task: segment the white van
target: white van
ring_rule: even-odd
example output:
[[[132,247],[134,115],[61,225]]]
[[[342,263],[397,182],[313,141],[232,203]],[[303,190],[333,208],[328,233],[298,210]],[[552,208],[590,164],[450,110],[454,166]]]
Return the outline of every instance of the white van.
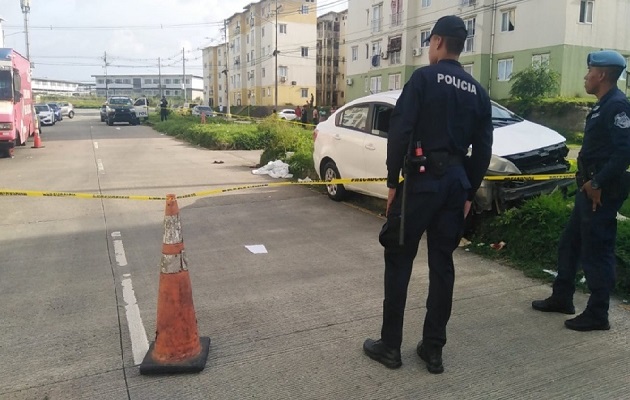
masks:
[[[338,178],[386,178],[387,133],[389,126],[389,117],[402,90],[378,93],[357,99],[340,108],[325,121],[318,124],[314,132],[314,165],[321,179],[328,180]],[[493,153],[487,175],[554,174],[566,173],[571,166],[566,159],[568,151],[564,137],[552,130],[524,119],[492,101],[492,115],[494,127]],[[475,199],[475,210],[479,212],[495,208],[500,210],[508,203],[552,191],[558,187],[563,188],[571,184],[573,179],[560,179],[541,181],[483,181]],[[342,200],[347,190],[354,191],[381,198],[387,198],[388,190],[384,182],[327,186],[328,196],[334,200]]]

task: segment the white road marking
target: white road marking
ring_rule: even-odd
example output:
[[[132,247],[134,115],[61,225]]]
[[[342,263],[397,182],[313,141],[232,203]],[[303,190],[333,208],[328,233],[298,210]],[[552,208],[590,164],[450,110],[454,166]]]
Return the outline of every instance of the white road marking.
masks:
[[[131,342],[134,365],[140,365],[149,348],[149,343],[140,313],[132,283],[131,274],[125,273],[121,282],[123,298],[125,305],[125,310]],[[114,248],[116,261],[119,267],[126,266],[127,262],[122,240],[114,240]],[[121,237],[121,232],[112,232],[111,237]]]
[[[101,159],[97,159],[97,163],[98,169],[99,171],[104,172],[104,166]]]
[[[98,142],[94,142],[94,148],[97,149],[98,149]]]

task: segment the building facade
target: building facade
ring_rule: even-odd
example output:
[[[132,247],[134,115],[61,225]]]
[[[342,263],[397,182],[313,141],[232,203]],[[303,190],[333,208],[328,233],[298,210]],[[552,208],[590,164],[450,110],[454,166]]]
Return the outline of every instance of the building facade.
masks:
[[[35,94],[48,95],[82,96],[89,96],[95,94],[94,85],[91,83],[76,82],[61,80],[57,80],[41,78],[32,78],[32,89]]]
[[[243,12],[232,15],[226,22],[227,44],[203,49],[204,54],[217,56],[216,66],[220,66],[218,59],[225,68],[209,68],[215,64],[204,62],[204,76],[208,76],[208,91],[212,80],[214,84],[216,106],[227,106],[228,95],[231,106],[261,105],[274,106],[277,102],[278,108],[303,104],[316,94],[316,0],[263,0],[245,7]],[[223,46],[223,50],[219,56],[219,49]]]
[[[348,21],[349,30],[346,38],[348,97],[352,99],[374,92],[401,88],[416,68],[428,64],[428,46],[423,43],[438,18],[452,13],[463,18],[470,33],[460,60],[465,68],[488,90],[493,99],[509,98],[512,75],[530,66],[547,66],[561,74],[559,95],[584,97],[583,78],[586,72],[586,54],[603,48],[616,50],[629,57],[630,51],[630,1],[560,0],[394,0],[390,2],[349,0]],[[620,86],[626,89],[627,81],[625,73]]]
[[[188,74],[184,76],[181,74],[160,74],[124,75],[92,75],[95,79],[97,96],[103,97],[108,96],[126,96],[135,97],[144,96],[151,97],[163,95],[167,97],[184,97],[184,90],[186,90],[186,98],[193,102],[199,99],[204,103],[204,81],[202,77],[194,75]]]
[[[225,84],[225,75],[223,71],[225,71],[225,53],[226,45],[222,44],[216,46],[212,46],[202,49],[204,89],[205,97],[208,106],[213,107],[223,104],[225,96],[224,90]]]
[[[346,10],[342,12],[330,12],[323,15],[318,18],[317,29],[317,87],[316,104],[319,105],[338,107],[345,104],[346,78],[346,53],[344,39],[346,35],[346,28],[348,12]]]

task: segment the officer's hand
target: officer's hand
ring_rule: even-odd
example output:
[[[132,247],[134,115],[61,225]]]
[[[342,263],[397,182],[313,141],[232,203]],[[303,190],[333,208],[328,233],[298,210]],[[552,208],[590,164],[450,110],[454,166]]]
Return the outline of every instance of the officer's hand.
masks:
[[[385,215],[388,216],[391,204],[392,204],[396,193],[396,188],[389,188]]]
[[[593,189],[591,185],[591,181],[589,180],[582,186],[581,191],[587,192],[586,193],[587,197],[592,201],[592,211],[595,212],[597,208],[597,206],[601,206],[602,205],[601,198],[601,189]]]
[[[468,215],[471,209],[472,203],[473,202],[468,200],[465,202],[464,209],[464,217],[465,219]]]

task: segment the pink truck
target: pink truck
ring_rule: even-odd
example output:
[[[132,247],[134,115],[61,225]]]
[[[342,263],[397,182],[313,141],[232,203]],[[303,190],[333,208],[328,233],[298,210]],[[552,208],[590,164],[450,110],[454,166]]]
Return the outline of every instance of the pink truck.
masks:
[[[30,62],[13,49],[0,48],[0,152],[12,156],[14,147],[25,145],[29,137],[34,135],[36,127],[31,86],[31,75]]]

